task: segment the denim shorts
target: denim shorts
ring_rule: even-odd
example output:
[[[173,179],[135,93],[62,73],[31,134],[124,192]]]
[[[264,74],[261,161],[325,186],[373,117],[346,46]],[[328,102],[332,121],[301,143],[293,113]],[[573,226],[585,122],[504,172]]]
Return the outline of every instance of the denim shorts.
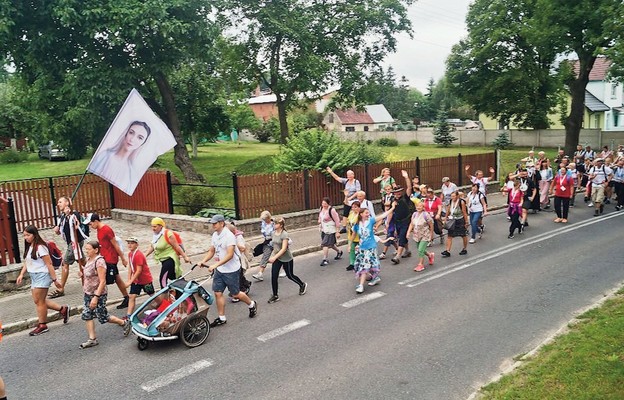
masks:
[[[222,273],[217,270],[216,269],[213,278],[212,288],[213,292],[219,292],[223,293],[226,287],[232,296],[236,296],[240,291],[240,273],[238,270],[234,272],[228,273]]]
[[[43,288],[48,289],[52,283],[51,275],[47,272],[39,272],[37,273],[29,273],[31,281],[31,288]]]
[[[91,310],[89,306],[93,295],[84,294],[84,307],[83,311],[81,315],[81,319],[85,321],[92,320],[96,317],[101,324],[106,324],[110,318],[106,306],[107,298],[107,294],[102,294],[98,299],[97,305],[95,309]]]

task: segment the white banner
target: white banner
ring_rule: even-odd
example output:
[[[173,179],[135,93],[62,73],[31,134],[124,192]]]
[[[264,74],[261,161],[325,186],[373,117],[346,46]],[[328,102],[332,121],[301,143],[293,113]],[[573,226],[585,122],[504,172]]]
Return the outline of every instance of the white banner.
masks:
[[[135,88],[130,93],[97,149],[86,170],[101,177],[129,195],[132,196],[141,178],[158,157],[173,148],[176,144],[175,138],[167,126],[151,109]]]

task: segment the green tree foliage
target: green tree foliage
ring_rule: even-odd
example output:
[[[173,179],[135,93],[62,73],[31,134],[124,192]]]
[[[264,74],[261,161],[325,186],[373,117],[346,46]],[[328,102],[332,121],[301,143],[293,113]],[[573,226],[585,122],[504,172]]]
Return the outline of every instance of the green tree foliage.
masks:
[[[253,129],[252,128],[252,133],[256,139],[262,143],[266,143],[272,139],[279,139],[280,135],[279,121],[275,118],[271,118],[266,121],[263,121],[260,125]]]
[[[306,94],[312,98],[336,84],[340,85],[342,94],[350,97],[354,86],[361,82],[365,72],[379,64],[387,52],[394,51],[396,44],[395,34],[412,31],[406,8],[414,0],[349,0],[333,1],[317,0],[303,1],[291,0],[250,2],[245,0],[220,0],[219,6],[236,36],[241,65],[248,66],[245,75],[264,82],[276,96],[282,143],[286,142],[288,134],[287,113],[297,101],[297,94]]]
[[[446,110],[443,106],[438,115],[433,134],[434,138],[434,143],[438,144],[441,147],[450,147],[451,145],[457,138],[451,134],[452,128],[447,121],[448,117]]]
[[[502,150],[510,148],[514,146],[514,143],[512,143],[509,137],[509,135],[507,131],[502,131],[496,138],[492,143],[492,144],[496,149],[500,149]]]
[[[351,142],[342,141],[335,133],[317,129],[310,129],[290,138],[288,142],[282,149],[279,155],[275,157],[275,168],[279,171],[292,171],[305,169],[314,170],[324,170],[328,165],[338,172],[349,166],[360,164],[383,162],[383,156],[381,151],[368,145],[362,140]]]

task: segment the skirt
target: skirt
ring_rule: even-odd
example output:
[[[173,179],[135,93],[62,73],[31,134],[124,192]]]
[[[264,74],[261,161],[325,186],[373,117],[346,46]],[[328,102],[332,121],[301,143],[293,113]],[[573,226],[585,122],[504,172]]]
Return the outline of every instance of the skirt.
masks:
[[[365,273],[370,273],[374,278],[379,274],[380,268],[380,263],[378,258],[376,249],[360,249],[356,251],[355,262],[355,272],[357,276],[359,276]]]
[[[468,233],[465,225],[466,223],[464,218],[462,217],[463,218],[455,219],[455,224],[453,228],[454,229],[449,230],[448,233],[449,237],[462,237],[467,236]]]
[[[335,245],[337,241],[336,240],[336,235],[335,233],[327,234],[323,232],[321,232],[321,247],[331,247]]]

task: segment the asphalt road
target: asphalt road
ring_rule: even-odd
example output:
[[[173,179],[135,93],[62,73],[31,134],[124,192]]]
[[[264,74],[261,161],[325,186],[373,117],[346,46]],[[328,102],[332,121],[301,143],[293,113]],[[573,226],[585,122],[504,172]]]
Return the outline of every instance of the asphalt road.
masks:
[[[435,244],[436,265],[419,274],[413,272],[414,258],[393,267],[388,260],[382,263],[382,282],[376,287],[366,287],[363,295],[355,295],[353,274],[344,271],[345,261],[335,262],[324,268],[319,266],[320,253],[297,257],[294,272],[310,284],[308,294],[299,297],[297,285],[280,278],[280,303],[267,304],[271,282],[254,283],[251,294],[259,301],[259,315],[249,320],[244,304],[227,304],[228,324],[213,329],[205,344],[190,350],[178,341],[152,344],[146,351],[139,351],[135,337],[124,338],[118,326],[97,326],[99,346],[81,351],[77,346],[86,339],[84,323],[74,316],[67,326],[57,323],[50,324],[50,333],[32,338],[25,332],[8,336],[0,346],[0,373],[7,383],[9,399],[33,399],[39,397],[66,399],[352,399],[464,399],[514,361],[513,357],[530,351],[587,306],[624,281],[624,270],[621,265],[624,212],[593,219],[589,207],[576,207],[567,225],[552,224],[553,213],[530,217],[531,228],[511,241],[507,239],[507,222],[502,214],[487,217],[485,238],[470,246],[468,256],[459,256],[460,243],[455,243],[449,260],[440,258],[441,245]],[[211,320],[216,314],[216,308],[209,313]]]

